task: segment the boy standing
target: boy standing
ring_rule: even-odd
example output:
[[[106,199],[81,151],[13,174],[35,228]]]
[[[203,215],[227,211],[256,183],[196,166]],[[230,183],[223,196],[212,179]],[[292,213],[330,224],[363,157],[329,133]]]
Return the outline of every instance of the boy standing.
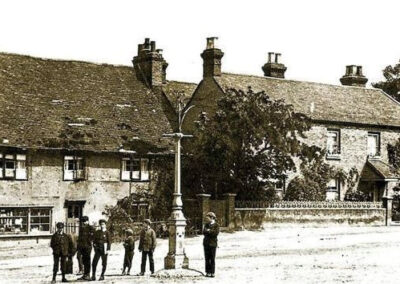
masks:
[[[50,246],[53,251],[53,261],[54,259],[52,283],[56,283],[56,277],[61,259],[62,282],[68,282],[65,276],[67,267],[66,266],[67,257],[72,256],[73,252],[73,245],[72,240],[70,236],[64,233],[63,228],[64,230],[64,224],[60,222],[56,224],[57,231],[53,235],[51,239]]]
[[[205,258],[205,263],[206,277],[215,277],[215,263],[216,249],[218,244],[217,237],[219,233],[219,226],[216,221],[216,215],[212,212],[208,212],[206,215],[206,223],[204,227],[203,232],[204,237],[203,242]]]
[[[100,229],[95,232],[94,237],[93,245],[95,253],[93,260],[92,267],[92,276],[91,280],[96,280],[96,270],[98,262],[101,257],[102,260],[102,272],[99,281],[104,280],[104,274],[106,270],[107,262],[107,257],[109,252],[111,248],[111,238],[109,233],[106,228],[106,221],[103,219],[99,220]]]
[[[154,272],[154,266],[153,253],[155,249],[156,245],[156,235],[154,231],[150,226],[151,222],[149,219],[145,219],[143,223],[143,228],[140,235],[139,248],[138,248],[141,253],[142,251],[141,271],[140,276],[143,276],[145,272],[146,263],[147,257],[148,256],[150,264],[150,270],[152,275]]]
[[[79,229],[79,233],[77,246],[78,252],[78,261],[80,256],[81,257],[84,269],[82,277],[77,280],[90,281],[90,273],[91,257],[92,243],[94,235],[95,230],[89,223],[89,218],[86,216],[82,216]]]
[[[133,236],[133,231],[132,229],[128,229],[124,232],[126,233],[126,237],[123,245],[125,249],[124,261],[122,275],[130,275],[131,265],[132,267],[132,261],[134,253],[135,245],[135,240]],[[125,270],[128,269],[126,274]]]

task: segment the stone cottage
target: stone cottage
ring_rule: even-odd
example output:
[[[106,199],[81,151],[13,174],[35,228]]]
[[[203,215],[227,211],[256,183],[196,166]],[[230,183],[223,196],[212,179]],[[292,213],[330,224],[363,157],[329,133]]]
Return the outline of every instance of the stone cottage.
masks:
[[[170,140],[161,138],[163,133],[169,133],[174,129],[175,117],[173,106],[168,99],[180,90],[191,93],[197,85],[166,80],[166,69],[168,65],[154,42],[148,39],[138,46],[138,54],[133,59],[133,67],[73,61],[51,60],[0,52],[0,164],[0,235],[27,234],[49,234],[55,223],[59,221],[74,225],[82,215],[87,215],[95,222],[100,218],[106,205],[113,205],[118,200],[139,189],[152,190],[152,162],[160,155],[170,154],[173,148]],[[148,204],[137,204],[138,212],[147,210]]]
[[[380,89],[365,88],[368,79],[362,74],[362,66],[347,65],[345,75],[339,79],[342,85],[333,85],[285,79],[286,66],[279,61],[280,53],[269,53],[267,62],[262,67],[265,76],[258,76],[226,73],[222,72],[222,60],[224,53],[216,45],[215,38],[208,38],[206,48],[201,55],[203,59],[203,78],[188,104],[197,106],[188,114],[184,127],[186,132],[190,132],[197,117],[202,111],[211,115],[216,111],[217,101],[227,89],[232,88],[246,90],[250,85],[255,92],[264,91],[273,99],[284,99],[286,103],[293,105],[295,111],[303,113],[310,117],[312,121],[312,129],[306,133],[307,137],[305,142],[311,145],[316,145],[327,150],[326,162],[347,172],[354,166],[360,174],[359,185],[369,190],[371,201],[379,201],[383,196],[390,195],[393,187],[397,184],[399,176],[388,164],[387,144],[393,144],[400,136],[400,104],[394,100]],[[343,200],[347,188],[337,180],[332,180],[327,189],[327,200]],[[284,194],[285,187],[294,175],[289,173],[287,180],[277,182],[277,190],[280,195]]]

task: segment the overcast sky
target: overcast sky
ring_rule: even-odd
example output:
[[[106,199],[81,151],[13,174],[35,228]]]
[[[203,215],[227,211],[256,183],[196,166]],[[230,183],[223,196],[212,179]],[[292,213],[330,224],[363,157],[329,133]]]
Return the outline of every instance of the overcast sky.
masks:
[[[315,0],[245,1],[223,0],[180,1],[176,0],[104,1],[72,1],[32,1],[2,0],[0,4],[0,51],[50,58],[79,60],[124,65],[131,65],[131,60],[137,51],[137,44],[149,37],[157,42],[157,48],[164,48],[164,57],[168,62],[167,79],[200,82],[202,74],[202,62],[200,55],[206,45],[206,37],[219,36],[218,46],[226,53],[222,60],[222,70],[228,72],[262,75],[261,67],[266,61],[268,51],[283,53],[281,60],[288,68],[285,78],[338,84],[346,65],[353,64],[362,65],[370,83],[382,79],[381,70],[387,65],[396,63],[400,58],[400,5],[393,1],[340,0],[330,1]]]

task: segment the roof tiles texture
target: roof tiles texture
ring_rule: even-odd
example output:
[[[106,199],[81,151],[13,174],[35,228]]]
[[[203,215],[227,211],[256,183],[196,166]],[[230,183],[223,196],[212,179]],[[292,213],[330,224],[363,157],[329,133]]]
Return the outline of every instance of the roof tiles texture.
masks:
[[[75,148],[84,150],[107,151],[117,151],[122,144],[128,150],[136,145],[147,145],[149,149],[165,150],[171,146],[170,141],[161,138],[163,133],[171,132],[171,126],[164,112],[165,107],[159,93],[152,91],[136,78],[132,67],[94,64],[85,62],[50,60],[11,54],[0,53],[0,144],[8,140],[7,145],[30,147]]]
[[[303,113],[315,120],[369,124],[381,126],[400,126],[400,104],[395,101],[379,89],[371,89],[359,87],[343,86],[323,84],[317,83],[246,75],[241,75],[224,73],[220,76],[214,77],[216,81],[223,90],[230,88],[246,90],[250,85],[254,91],[265,91],[272,99],[284,99],[286,103],[292,104],[297,112]]]

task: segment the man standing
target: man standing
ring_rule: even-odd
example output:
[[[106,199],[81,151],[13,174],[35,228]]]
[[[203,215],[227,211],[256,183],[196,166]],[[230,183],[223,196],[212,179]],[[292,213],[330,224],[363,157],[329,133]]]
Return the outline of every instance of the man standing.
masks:
[[[139,247],[139,251],[142,252],[141,269],[140,277],[141,276],[143,276],[145,272],[146,263],[147,257],[148,255],[150,266],[150,270],[152,275],[154,272],[154,266],[153,253],[155,249],[156,245],[156,236],[155,232],[150,226],[151,222],[149,219],[145,219],[143,223],[143,228],[140,234]]]
[[[215,277],[215,263],[216,249],[218,244],[217,239],[219,232],[219,226],[216,221],[216,215],[212,212],[208,212],[206,215],[206,223],[204,227],[203,232],[204,237],[203,242],[205,258],[205,263],[206,277]]]
[[[60,263],[60,258],[61,261],[62,282],[68,282],[65,277],[67,266],[66,268],[66,263],[67,257],[71,257],[73,253],[73,245],[72,240],[70,236],[64,233],[63,228],[64,230],[64,224],[60,222],[56,224],[57,231],[53,235],[51,239],[50,246],[53,251],[53,258],[54,262],[52,283],[56,283],[56,276]]]
[[[90,281],[90,273],[91,257],[92,243],[95,229],[89,225],[89,218],[86,216],[82,216],[80,224],[79,232],[77,250],[78,248],[78,257],[81,256],[84,267],[83,276],[77,280],[80,280]]]
[[[132,229],[128,229],[124,232],[126,233],[126,237],[123,245],[125,249],[123,268],[122,275],[130,275],[130,271],[132,266],[132,261],[134,253],[135,245],[135,240],[133,236],[133,231]],[[127,268],[127,272],[125,272],[126,270]]]
[[[99,220],[100,229],[95,232],[94,237],[93,245],[95,253],[93,260],[92,267],[92,276],[91,280],[96,280],[96,270],[98,262],[101,256],[102,262],[102,272],[99,281],[104,280],[104,274],[106,270],[107,262],[107,257],[109,252],[111,248],[111,238],[109,233],[106,228],[106,221],[103,219]]]

